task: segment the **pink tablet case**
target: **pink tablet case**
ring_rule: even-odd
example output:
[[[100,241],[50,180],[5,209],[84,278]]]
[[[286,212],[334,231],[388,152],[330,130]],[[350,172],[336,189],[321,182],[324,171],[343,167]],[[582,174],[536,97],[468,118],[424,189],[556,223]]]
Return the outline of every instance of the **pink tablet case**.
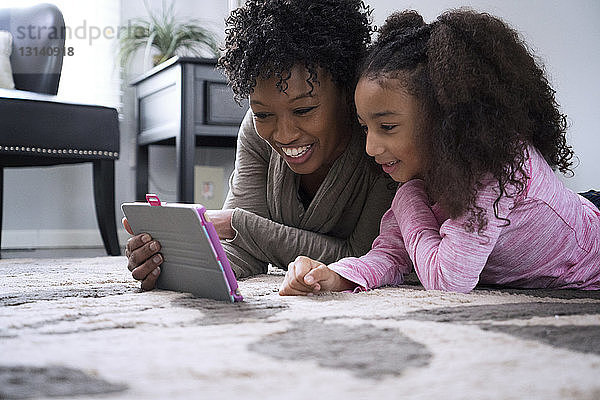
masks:
[[[157,282],[157,288],[189,292],[201,297],[234,302],[244,300],[239,292],[237,282],[214,227],[205,214],[206,208],[198,204],[162,203],[155,194],[146,195],[147,202],[124,203],[121,208],[135,234],[146,232],[161,243],[161,253],[164,260],[161,266],[161,273]]]

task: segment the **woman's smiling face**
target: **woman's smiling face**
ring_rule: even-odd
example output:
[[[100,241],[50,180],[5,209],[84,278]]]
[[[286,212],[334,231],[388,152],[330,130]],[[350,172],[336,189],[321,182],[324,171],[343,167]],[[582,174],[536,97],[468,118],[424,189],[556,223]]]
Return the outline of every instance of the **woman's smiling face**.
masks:
[[[359,122],[366,135],[366,151],[395,181],[403,183],[414,178],[421,177],[423,171],[422,162],[418,151],[416,139],[418,132],[418,122],[417,118],[418,106],[416,99],[405,90],[399,80],[391,78],[383,78],[375,80],[364,77],[358,82],[355,92],[355,101]]]
[[[323,168],[328,169],[331,165],[343,152],[350,136],[350,125],[346,98],[323,69],[317,69],[318,82],[312,82],[312,89],[307,81],[310,77],[306,68],[297,65],[291,69],[289,79],[283,84],[288,86],[284,92],[277,85],[279,79],[274,77],[267,79],[258,79],[253,92],[250,96],[250,106],[253,113],[254,125],[257,133],[273,147],[284,159],[290,168],[297,174],[311,174]]]

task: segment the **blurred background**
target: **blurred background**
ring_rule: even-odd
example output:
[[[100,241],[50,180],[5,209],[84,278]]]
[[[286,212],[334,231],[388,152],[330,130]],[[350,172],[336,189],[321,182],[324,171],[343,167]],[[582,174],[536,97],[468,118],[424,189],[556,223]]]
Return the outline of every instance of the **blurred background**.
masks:
[[[578,158],[574,176],[562,178],[565,185],[575,191],[585,191],[592,188],[600,189],[600,143],[597,93],[600,93],[600,23],[600,2],[596,0],[505,0],[501,2],[489,0],[459,1],[441,0],[400,1],[396,0],[368,0],[368,4],[374,9],[374,24],[380,25],[391,12],[401,9],[416,9],[429,22],[446,9],[467,6],[501,17],[520,32],[546,69],[550,81],[557,92],[556,97],[570,123],[568,138]],[[120,116],[121,148],[120,157],[116,165],[116,204],[135,200],[135,151],[136,129],[134,89],[128,84],[153,66],[151,57],[142,50],[135,53],[124,68],[120,65],[118,35],[138,18],[147,18],[149,11],[158,13],[172,6],[176,17],[182,19],[196,18],[221,44],[224,36],[224,20],[230,11],[242,4],[242,0],[46,0],[60,8],[72,33],[65,44],[74,48],[74,55],[65,57],[58,96],[77,101],[107,105],[118,109]],[[5,169],[2,249],[87,248],[96,248],[103,252],[95,215],[90,163],[32,170],[25,168]],[[164,201],[173,201],[175,197],[175,149],[171,146],[151,146],[150,191],[157,193]],[[197,148],[196,157],[203,167],[222,175],[223,185],[213,189],[226,193],[227,179],[233,170],[235,150],[231,148]],[[40,3],[27,0],[0,0],[0,7],[20,7]],[[121,244],[128,237],[119,225]]]

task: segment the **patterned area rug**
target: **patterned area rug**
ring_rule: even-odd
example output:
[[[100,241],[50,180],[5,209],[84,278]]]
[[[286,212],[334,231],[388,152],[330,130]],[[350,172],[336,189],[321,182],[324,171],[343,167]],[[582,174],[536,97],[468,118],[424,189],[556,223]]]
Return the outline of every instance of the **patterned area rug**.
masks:
[[[342,293],[296,298],[278,296],[282,270],[239,282],[245,302],[237,304],[226,304],[169,291],[141,292],[128,273],[124,256],[81,259],[43,260],[0,260],[0,398],[35,398],[54,397],[130,399],[148,398],[271,399],[341,398],[352,399],[600,399],[600,292],[570,291],[478,289],[467,295],[424,290],[416,284],[357,293]]]

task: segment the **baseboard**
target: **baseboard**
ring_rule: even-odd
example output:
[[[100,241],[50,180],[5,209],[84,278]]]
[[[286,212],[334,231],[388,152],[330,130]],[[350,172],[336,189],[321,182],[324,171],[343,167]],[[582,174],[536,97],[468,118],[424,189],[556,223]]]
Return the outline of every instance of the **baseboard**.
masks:
[[[80,248],[103,247],[103,243],[98,229],[47,229],[11,230],[7,229],[2,231],[2,241],[1,248],[6,250],[13,249],[33,249],[56,248]],[[121,245],[126,242],[129,236],[126,232],[119,230],[118,234]]]

